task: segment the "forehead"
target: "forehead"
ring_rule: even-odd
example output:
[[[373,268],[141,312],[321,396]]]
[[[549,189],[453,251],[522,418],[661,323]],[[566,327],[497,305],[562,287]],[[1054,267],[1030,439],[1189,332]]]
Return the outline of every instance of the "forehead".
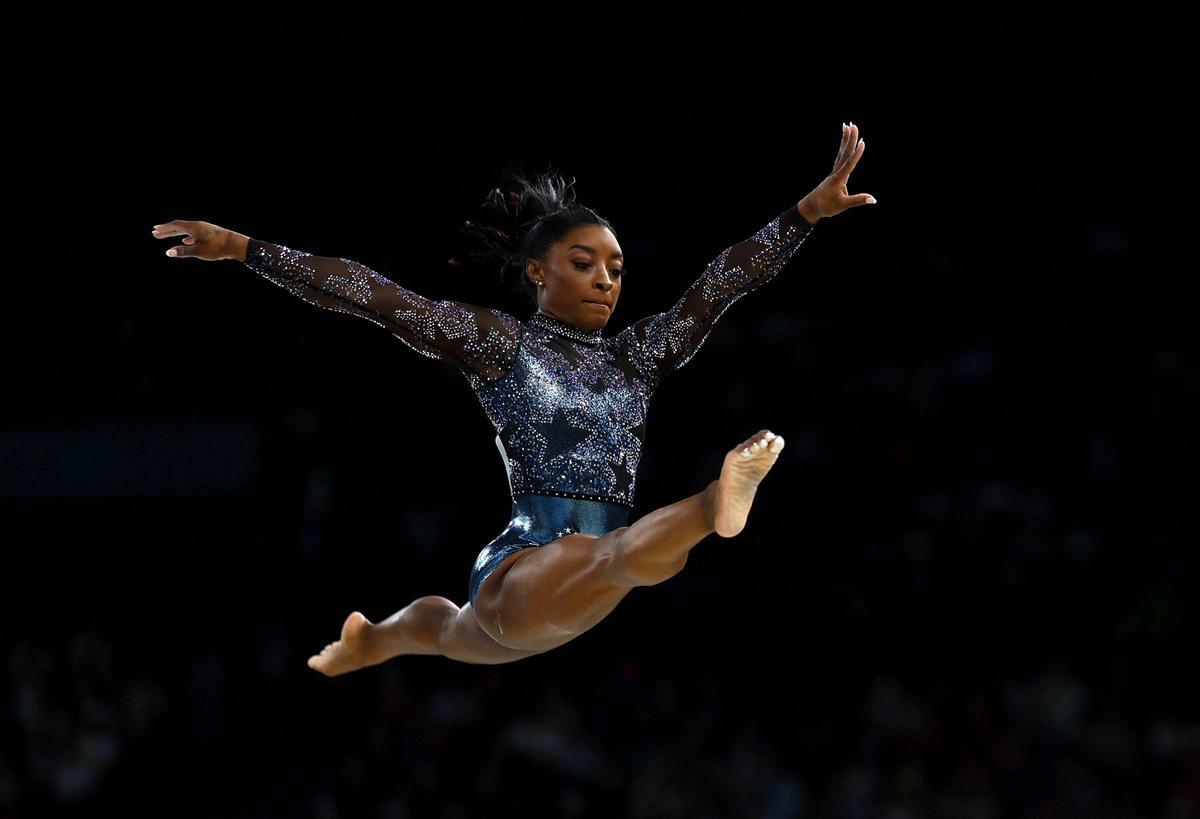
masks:
[[[579,248],[571,248],[576,244],[587,246],[602,255],[609,255],[622,252],[620,246],[612,232],[604,226],[592,223],[586,223],[576,226],[566,233],[556,246],[560,251],[565,252]]]

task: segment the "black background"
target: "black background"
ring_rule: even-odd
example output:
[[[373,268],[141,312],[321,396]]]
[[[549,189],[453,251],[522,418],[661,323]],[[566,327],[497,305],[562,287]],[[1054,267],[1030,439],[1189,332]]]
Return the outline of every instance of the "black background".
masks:
[[[121,20],[97,9],[13,21],[9,69],[10,297],[4,323],[10,384],[0,446],[4,592],[0,616],[0,816],[470,816],[901,817],[1200,816],[1195,413],[1200,376],[1194,325],[1188,59],[1194,28],[1152,12],[944,11],[938,8],[681,10],[664,19],[607,7],[474,10],[451,7],[320,13],[155,7]],[[781,275],[728,310],[696,359],[663,386],[651,408],[635,517],[704,488],[732,444],[765,427],[788,440],[741,536],[703,540],[678,577],[634,592],[599,626],[548,654],[497,667],[410,656],[331,680],[305,667],[354,609],[377,621],[424,594],[464,601],[473,557],[507,523],[510,500],[492,429],[457,372],[417,355],[372,323],[306,305],[236,263],[167,258],[150,226],[174,219],[199,219],[310,252],[356,259],[419,293],[528,312],[491,277],[446,266],[460,224],[507,171],[555,169],[575,179],[578,197],[614,221],[629,271],[610,332],[669,305],[723,248],[747,237],[825,178],[848,120],[868,143],[848,187],[880,200],[822,221]]]

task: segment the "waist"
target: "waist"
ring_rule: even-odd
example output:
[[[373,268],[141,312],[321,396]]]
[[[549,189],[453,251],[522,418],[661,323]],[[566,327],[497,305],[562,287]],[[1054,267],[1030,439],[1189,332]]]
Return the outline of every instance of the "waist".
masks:
[[[532,493],[515,495],[512,512],[514,519],[522,515],[529,516],[538,528],[558,532],[569,528],[575,532],[600,535],[629,524],[630,509],[627,505],[597,500],[582,499]]]

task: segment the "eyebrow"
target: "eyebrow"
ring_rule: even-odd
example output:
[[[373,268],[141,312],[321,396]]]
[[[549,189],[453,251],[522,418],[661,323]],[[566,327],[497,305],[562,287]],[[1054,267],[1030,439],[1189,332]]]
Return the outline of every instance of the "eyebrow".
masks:
[[[596,254],[596,250],[592,247],[577,243],[570,246],[568,250],[579,248],[591,253]],[[617,252],[612,254],[612,258],[621,259],[623,260],[624,257],[622,252]]]

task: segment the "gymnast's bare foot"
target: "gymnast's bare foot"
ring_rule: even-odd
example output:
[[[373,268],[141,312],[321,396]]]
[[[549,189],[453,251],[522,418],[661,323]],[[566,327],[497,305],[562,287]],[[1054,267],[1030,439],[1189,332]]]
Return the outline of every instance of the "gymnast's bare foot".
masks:
[[[317,655],[310,657],[307,662],[309,667],[331,677],[383,662],[390,656],[372,646],[371,633],[375,626],[362,614],[356,611],[350,614],[344,623],[339,640],[329,644]]]
[[[743,529],[759,483],[772,467],[784,445],[784,439],[767,430],[761,430],[726,454],[715,492],[714,515],[714,528],[717,535],[724,537],[734,537]]]

